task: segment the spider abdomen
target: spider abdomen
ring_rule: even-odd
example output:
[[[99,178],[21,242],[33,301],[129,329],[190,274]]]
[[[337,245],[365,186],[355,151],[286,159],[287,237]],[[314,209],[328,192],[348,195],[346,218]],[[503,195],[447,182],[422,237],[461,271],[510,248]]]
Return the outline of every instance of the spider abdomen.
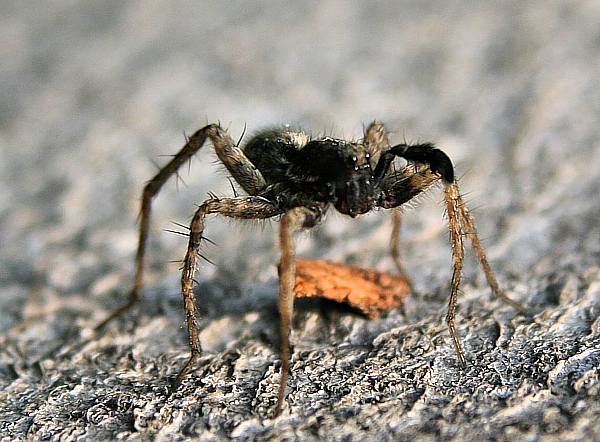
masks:
[[[296,132],[285,129],[274,129],[261,132],[256,135],[245,144],[243,151],[246,157],[260,170],[268,185],[288,180],[287,171],[300,150],[311,140],[307,135],[301,132]]]

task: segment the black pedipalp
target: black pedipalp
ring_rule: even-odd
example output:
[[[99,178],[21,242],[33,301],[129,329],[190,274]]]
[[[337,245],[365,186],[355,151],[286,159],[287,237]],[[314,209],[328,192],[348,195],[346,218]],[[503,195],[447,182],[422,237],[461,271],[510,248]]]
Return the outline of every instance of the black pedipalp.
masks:
[[[444,182],[451,183],[454,181],[454,167],[449,157],[442,151],[436,148],[432,143],[428,143],[413,145],[404,144],[404,143],[392,147],[387,151],[382,154],[374,172],[374,179],[376,187],[380,185],[388,170],[390,165],[396,156],[403,158],[410,162],[422,163],[428,165],[431,171],[439,174]]]

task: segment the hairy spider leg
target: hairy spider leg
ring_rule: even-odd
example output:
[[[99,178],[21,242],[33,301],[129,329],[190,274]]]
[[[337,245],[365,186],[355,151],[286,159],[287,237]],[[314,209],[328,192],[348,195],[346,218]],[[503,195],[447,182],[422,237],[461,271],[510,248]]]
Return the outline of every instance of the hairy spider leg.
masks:
[[[396,268],[401,276],[406,282],[411,292],[413,291],[413,286],[411,278],[402,265],[400,254],[400,237],[402,221],[401,210],[395,207],[392,211],[392,229],[390,247],[390,253]]]
[[[136,268],[133,287],[130,293],[128,303],[111,314],[103,321],[97,325],[95,329],[100,329],[112,320],[130,309],[140,300],[147,244],[151,215],[151,207],[153,199],[172,175],[176,174],[180,167],[201,149],[207,139],[211,140],[218,157],[236,180],[249,195],[256,195],[266,187],[265,181],[260,172],[245,156],[225,130],[216,124],[210,124],[200,129],[190,137],[184,146],[146,185],[143,190],[141,199],[140,222],[138,245],[135,262]]]
[[[495,294],[515,308],[524,313],[526,309],[501,291],[488,262],[482,246],[477,234],[474,221],[468,209],[461,196],[457,181],[447,182],[439,172],[434,173],[432,165],[426,164],[427,167],[417,170],[410,166],[403,168],[399,173],[386,176],[381,182],[382,198],[379,205],[384,208],[390,208],[397,207],[413,198],[441,179],[444,183],[444,191],[454,266],[451,283],[451,289],[446,320],[461,365],[466,366],[466,359],[457,335],[454,321],[464,258],[464,243],[463,236],[467,236],[471,242],[491,288]],[[438,170],[448,170],[443,164]],[[388,161],[384,159],[380,161]]]
[[[464,254],[463,227],[461,222],[459,202],[460,196],[458,185],[454,182],[445,186],[444,190],[452,249],[452,257],[454,262],[454,266],[451,283],[451,290],[446,319],[447,324],[458,355],[459,360],[462,366],[466,366],[466,360],[457,335],[454,322],[455,312],[457,303],[459,287],[462,273]]]
[[[364,135],[363,143],[369,151],[373,161],[378,162],[379,158],[381,157],[382,153],[390,149],[390,144],[388,132],[384,125],[378,122],[373,122],[366,129]],[[401,212],[401,208],[392,208],[392,229],[390,245],[390,253],[396,268],[401,276],[408,284],[410,291],[414,291],[411,279],[408,273],[403,266],[400,257],[400,236],[402,220]],[[390,161],[385,172],[387,175],[393,168],[393,162]]]
[[[365,145],[374,152],[373,157],[378,159],[374,175],[375,185],[378,186],[388,174],[393,173],[393,160],[397,155],[409,161],[414,161],[428,165],[433,173],[443,170],[442,179],[453,179],[453,166],[445,154],[437,149],[430,143],[411,146],[405,143],[390,148],[389,139],[386,128],[382,123],[373,122],[365,132]],[[390,248],[390,252],[395,265],[400,274],[407,282],[412,291],[412,285],[411,280],[401,263],[400,256],[400,242],[401,216],[399,208],[392,208],[392,230]],[[428,179],[426,183],[419,183],[412,188],[419,193],[431,187]],[[401,171],[403,176],[410,174],[410,168],[406,168]],[[436,177],[435,182],[440,177]]]
[[[466,366],[466,360],[456,332],[454,320],[459,288],[462,272],[464,256],[463,227],[461,221],[462,217],[460,205],[465,205],[461,198],[457,183],[454,178],[454,169],[451,161],[445,153],[436,148],[431,143],[411,145],[404,143],[392,147],[381,156],[375,171],[375,181],[376,185],[383,180],[387,171],[395,156],[399,156],[409,161],[426,165],[429,170],[422,176],[432,175],[436,176],[444,182],[444,188],[452,249],[452,255],[454,266],[451,283],[451,290],[446,321],[461,365]],[[398,191],[406,189],[399,185],[400,181],[395,184],[395,190],[391,193],[396,200],[394,204],[401,203],[403,198],[398,198]],[[426,183],[417,183],[416,187],[412,184],[408,186],[408,190],[419,191]],[[412,182],[408,165],[403,171],[405,176],[409,176]]]
[[[459,192],[457,190],[457,200],[460,211],[460,218],[462,222],[462,229],[471,242],[476,254],[476,256],[484,271],[487,281],[495,295],[499,297],[522,313],[527,313],[526,308],[508,296],[501,290],[488,261],[482,245],[477,234],[474,220],[470,213]]]
[[[367,128],[364,134],[363,143],[370,153],[373,161],[377,162],[380,158],[381,154],[390,149],[390,143],[387,130],[383,124],[378,122],[372,122]]]
[[[182,292],[186,314],[186,320],[190,341],[190,357],[172,384],[169,394],[175,391],[202,351],[197,329],[195,296],[193,290],[198,261],[200,257],[199,250],[203,235],[206,215],[213,213],[228,217],[239,219],[267,219],[284,212],[268,199],[258,196],[240,196],[237,197],[212,198],[200,205],[195,214],[190,225],[189,241],[187,250],[184,260],[181,280]]]
[[[466,360],[457,335],[454,322],[458,290],[461,278],[464,256],[463,228],[461,222],[460,206],[465,204],[461,199],[457,183],[446,183],[444,188],[452,249],[452,255],[454,266],[451,283],[451,290],[446,321],[461,365],[466,366]],[[383,196],[381,206],[385,208],[397,207],[413,198],[426,190],[441,179],[439,173],[433,173],[429,167],[421,170],[415,171],[410,165],[399,171],[402,173],[387,176],[382,183]]]
[[[288,211],[282,216],[280,224],[280,239],[281,255],[279,267],[279,301],[281,337],[281,355],[282,359],[281,374],[276,410],[278,414],[283,406],[287,381],[289,374],[291,354],[289,341],[293,311],[295,279],[296,271],[294,234],[300,230],[312,228],[320,221],[324,208],[319,206],[308,208],[310,207],[299,206]]]
[[[463,235],[467,236],[471,242],[477,257],[484,271],[488,283],[494,294],[521,312],[526,314],[526,308],[506,295],[500,288],[488,262],[487,258],[476,231],[475,224],[468,208],[461,197],[457,182],[445,185],[445,197],[450,228],[454,266],[454,270],[452,279],[451,292],[446,320],[462,366],[466,365],[466,360],[457,336],[454,325],[455,310],[457,303],[458,291],[462,270],[464,252]]]

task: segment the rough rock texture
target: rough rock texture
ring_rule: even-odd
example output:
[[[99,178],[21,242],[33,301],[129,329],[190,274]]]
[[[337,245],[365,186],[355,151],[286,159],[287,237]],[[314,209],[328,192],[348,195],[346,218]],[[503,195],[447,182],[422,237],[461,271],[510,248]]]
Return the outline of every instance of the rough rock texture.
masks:
[[[416,1],[199,2],[85,1],[26,2],[9,0],[0,3],[0,247],[0,440],[412,440],[571,440],[600,438],[600,206],[598,198],[600,187],[600,8],[597,1]],[[207,234],[216,244],[203,251],[215,264],[201,267],[198,305],[205,355],[177,393],[166,400],[165,391],[188,355],[178,285],[178,264],[185,247],[185,237],[164,232],[186,222],[209,191],[230,196],[232,187],[208,148],[157,198],[144,303],[99,334],[91,328],[122,302],[132,282],[139,191],[161,163],[183,145],[184,135],[219,119],[235,135],[289,122],[314,132],[359,138],[362,126],[376,118],[394,129],[394,140],[433,140],[453,158],[493,267],[508,294],[528,307],[529,317],[494,299],[471,253],[468,257],[456,325],[470,365],[460,369],[444,320],[452,264],[440,195],[435,189],[404,217],[403,260],[417,288],[404,307],[374,321],[328,304],[299,301],[292,339],[295,345],[287,406],[282,416],[272,418],[279,375],[275,223],[237,223],[211,217]],[[388,253],[390,217],[381,212],[354,221],[331,214],[319,229],[298,239],[300,256],[393,269]]]

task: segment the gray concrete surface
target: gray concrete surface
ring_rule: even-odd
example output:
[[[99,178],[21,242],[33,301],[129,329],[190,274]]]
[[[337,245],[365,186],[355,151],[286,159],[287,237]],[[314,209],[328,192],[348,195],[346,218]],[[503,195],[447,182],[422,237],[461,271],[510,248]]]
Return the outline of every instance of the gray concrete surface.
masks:
[[[600,186],[600,8],[596,1],[421,1],[417,2],[357,1],[258,2],[10,1],[0,3],[0,417],[1,440],[414,440],[597,440],[600,436],[600,268],[599,190]],[[444,320],[452,264],[439,190],[405,213],[403,257],[417,290],[404,306],[373,322],[332,305],[298,303],[292,339],[295,345],[286,411],[272,418],[279,370],[276,273],[276,223],[239,223],[210,218],[207,235],[217,243],[204,251],[216,264],[201,267],[198,305],[205,355],[177,393],[167,400],[164,393],[188,354],[178,287],[178,264],[186,239],[164,231],[187,221],[209,191],[230,196],[231,186],[208,148],[157,198],[144,303],[99,334],[91,328],[121,303],[132,282],[139,194],[144,182],[183,144],[184,136],[208,122],[221,121],[236,136],[267,126],[290,123],[314,132],[359,138],[363,126],[375,118],[394,129],[394,140],[433,140],[453,158],[493,266],[504,289],[532,312],[525,317],[493,298],[471,253],[468,258],[456,325],[471,365],[460,369]],[[330,214],[320,229],[299,239],[300,255],[393,269],[388,249],[389,216],[381,212],[354,221]]]

